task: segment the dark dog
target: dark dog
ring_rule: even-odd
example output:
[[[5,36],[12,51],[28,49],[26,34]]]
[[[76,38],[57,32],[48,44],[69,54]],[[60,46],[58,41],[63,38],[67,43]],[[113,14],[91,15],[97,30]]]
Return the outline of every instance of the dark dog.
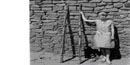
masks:
[[[94,58],[101,55],[101,51],[100,53],[97,49],[93,49],[90,47],[86,47],[85,46],[84,51],[85,58]]]

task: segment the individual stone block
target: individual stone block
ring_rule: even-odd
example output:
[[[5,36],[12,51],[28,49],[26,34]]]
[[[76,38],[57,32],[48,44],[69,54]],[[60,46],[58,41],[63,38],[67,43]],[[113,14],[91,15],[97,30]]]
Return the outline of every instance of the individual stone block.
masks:
[[[97,14],[95,13],[85,13],[85,16],[97,16]]]
[[[112,0],[101,0],[104,2],[112,2]]]
[[[87,0],[78,0],[78,3],[85,3],[86,1],[86,3],[90,1]]]
[[[108,15],[106,18],[114,19],[113,18],[113,16]]]
[[[30,19],[31,22],[34,22],[32,21],[37,22],[41,20],[38,19]]]
[[[35,10],[40,11],[41,9],[42,8],[35,7],[30,7],[30,10],[34,10],[37,11]]]
[[[47,12],[46,16],[47,15],[56,17],[60,14],[58,13],[54,13],[56,12],[52,13]]]
[[[31,52],[38,52],[42,50],[42,48],[38,46],[31,46],[30,49]]]
[[[121,0],[112,0],[112,2],[119,2]]]
[[[89,18],[87,19],[94,20],[99,18],[97,16],[99,15],[95,16],[89,16]]]
[[[59,32],[55,31],[45,31],[45,34],[43,35],[48,36],[57,36],[55,35]]]
[[[33,29],[30,31],[35,32],[42,32],[42,29]]]
[[[69,10],[76,10],[78,8],[75,6],[69,6]]]
[[[79,19],[79,16],[70,16],[70,19],[76,20],[74,19]],[[72,22],[72,21],[71,20],[71,22]]]
[[[49,0],[48,0],[44,1],[41,2],[44,4],[49,4],[53,2]]]
[[[130,2],[128,2],[123,5],[127,8],[130,8]]]
[[[94,10],[98,11],[104,9],[103,5],[102,7],[97,7],[93,10],[96,11]]]
[[[35,4],[33,5],[31,5],[30,8],[39,8],[40,6]]]
[[[41,28],[44,30],[52,30],[54,26],[45,26],[45,25]]]
[[[30,5],[35,4],[35,1],[30,1]]]
[[[127,2],[129,0],[120,0],[120,2]]]
[[[83,7],[82,6],[82,10],[86,10],[91,11],[93,10],[93,8]]]
[[[108,15],[117,16],[122,15],[122,13],[118,12],[111,12],[109,13],[108,14]]]
[[[35,0],[36,3],[42,2],[42,0]]]
[[[52,10],[52,8],[50,7],[45,7],[41,9],[44,11],[48,10]]]
[[[115,8],[119,8],[123,7],[123,4],[121,3],[115,3],[114,6]]]
[[[56,5],[53,4],[43,4],[41,5],[42,9],[44,7],[52,7]]]
[[[41,27],[38,25],[34,25],[30,24],[30,26],[31,30],[32,28],[37,29]]]
[[[32,32],[30,32],[30,38],[36,37],[36,33]]]
[[[108,9],[110,8],[114,8],[113,7],[112,5],[108,5],[104,7]]]
[[[71,12],[70,15],[75,15],[75,16],[80,14],[76,12]]]
[[[63,6],[54,6],[53,8],[54,12],[56,10],[63,10]]]
[[[101,11],[108,12],[117,12],[119,10],[116,8],[112,8],[110,9],[104,9]]]
[[[120,13],[125,14],[129,14],[130,12],[130,11],[123,10],[119,10]]]
[[[65,3],[63,2],[65,1],[57,1],[53,0],[53,2],[52,0],[53,4]]]
[[[74,1],[66,1],[66,3],[69,3],[74,4],[78,2]]]
[[[50,39],[43,38],[41,41],[42,43],[46,43],[50,42]]]
[[[47,22],[43,23],[43,25],[48,26],[52,26],[53,24],[53,26],[58,24],[56,23],[58,22]]]
[[[36,33],[36,37],[41,38],[43,37],[43,32],[39,32],[41,33]],[[41,40],[41,39],[40,38],[40,40]]]
[[[37,16],[41,15],[45,15],[44,12],[45,11],[34,11],[34,15],[38,15]]]
[[[42,20],[42,22],[55,22],[55,20]]]
[[[58,3],[55,5],[60,6],[65,6],[67,4],[63,3]]]
[[[107,4],[108,3],[100,2],[102,3],[97,3],[97,6],[106,6]]]
[[[101,0],[92,0],[89,2],[97,3],[101,2]]]
[[[83,3],[82,5],[86,7],[96,7],[96,3]]]

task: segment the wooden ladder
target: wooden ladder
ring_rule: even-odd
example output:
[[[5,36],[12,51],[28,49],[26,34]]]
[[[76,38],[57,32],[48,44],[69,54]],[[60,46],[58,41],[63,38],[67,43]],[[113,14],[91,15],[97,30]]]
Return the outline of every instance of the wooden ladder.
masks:
[[[78,38],[79,36],[78,41],[78,55],[76,55],[74,41],[74,39],[71,33],[70,35],[71,43],[73,54],[73,55],[72,59],[78,56],[79,59],[78,64],[80,65],[82,60],[81,57],[82,57],[81,54],[81,49],[82,45],[83,45],[81,40],[82,38],[82,27],[84,31],[85,29],[84,24],[82,18],[80,14],[79,15],[79,19],[78,28],[79,26],[78,31]],[[70,14],[69,7],[70,6],[72,5],[67,5],[66,15],[65,16],[63,26],[63,32],[62,43],[61,56],[61,63],[66,62],[64,60],[65,48],[66,34],[66,30],[68,25],[69,31],[70,32],[72,32],[71,27],[70,20],[70,16],[69,18]],[[77,5],[79,6],[79,10],[81,10],[82,6],[81,5]],[[85,34],[85,32],[83,32],[83,33],[85,37],[86,40],[87,38]],[[86,41],[85,43],[87,43]]]

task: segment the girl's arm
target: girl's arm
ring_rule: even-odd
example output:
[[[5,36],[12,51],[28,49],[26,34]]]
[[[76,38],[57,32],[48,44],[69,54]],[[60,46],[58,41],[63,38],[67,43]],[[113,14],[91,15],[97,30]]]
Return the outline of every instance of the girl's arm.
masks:
[[[90,20],[86,19],[84,13],[80,11],[80,13],[84,21],[91,22],[96,22],[96,20]]]
[[[111,39],[114,39],[114,32],[115,34],[114,28],[114,24],[112,22],[111,26],[111,30],[112,36],[111,34]]]

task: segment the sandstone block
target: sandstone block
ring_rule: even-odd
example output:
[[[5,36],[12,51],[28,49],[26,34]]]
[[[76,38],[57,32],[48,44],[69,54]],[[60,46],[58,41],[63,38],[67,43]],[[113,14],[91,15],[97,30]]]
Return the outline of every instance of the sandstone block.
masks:
[[[42,3],[47,4],[49,4],[53,2],[49,0],[45,0],[47,1],[42,1]]]
[[[69,10],[76,10],[78,8],[75,6],[69,6]]]
[[[54,6],[53,8],[54,12],[56,10],[63,10],[63,6]]]
[[[87,0],[78,0],[78,3],[85,3],[86,1],[86,3],[90,1]]]
[[[98,11],[104,9],[104,7],[96,7],[94,10]]]
[[[119,10],[120,13],[125,14],[129,14],[130,12],[130,11],[123,10]]]
[[[85,13],[85,16],[97,16],[97,14],[95,13]]]
[[[112,2],[119,2],[121,0],[112,0]]]
[[[47,43],[51,40],[49,39],[43,38],[41,41],[43,43]]]
[[[102,1],[100,0],[93,0],[91,1],[90,2],[98,3]]]
[[[30,8],[39,8],[40,6],[35,4],[33,6],[32,4]]]
[[[108,12],[117,12],[119,10],[116,8],[112,8],[110,9],[104,9],[101,11]]]
[[[82,5],[86,7],[96,7],[96,3],[83,3]]]
[[[64,1],[56,1],[54,0],[53,3],[54,4],[64,3]]]
[[[41,28],[44,30],[52,30],[54,26],[45,26],[45,25]]]
[[[128,3],[124,3],[126,4],[124,5],[126,8],[130,8],[130,2],[126,2]]]
[[[112,0],[101,0],[104,2],[112,2]]]
[[[55,20],[42,20],[42,22],[55,22]]]
[[[76,12],[71,12],[70,15],[75,15],[75,16],[80,14]]]
[[[56,5],[53,4],[42,4],[41,6],[42,8],[47,7],[52,7]]]
[[[43,36],[43,32],[39,33],[36,33],[36,37],[40,38],[40,41]]]
[[[107,5],[107,3],[101,2],[102,3],[97,3],[97,6],[103,6]]]
[[[78,2],[74,1],[66,1],[66,3],[69,3],[74,4]]]
[[[108,8],[113,8],[113,6],[112,5],[108,5],[104,7],[106,8],[110,9]]]
[[[30,1],[31,6],[33,4],[35,4],[35,1]]]
[[[80,22],[77,20],[71,20],[71,24],[78,24]]]
[[[33,8],[35,7],[32,8],[31,6],[30,10],[38,10],[38,11],[42,9],[37,7]]]
[[[37,15],[44,15],[44,11],[35,11],[33,12]]]
[[[123,4],[121,3],[115,3],[114,6],[115,8],[119,8],[123,7]]]
[[[38,52],[42,50],[42,48],[37,46],[36,47],[34,46],[32,47],[30,47],[30,51],[33,52]]]
[[[82,7],[82,10],[87,10],[92,11],[93,9],[94,8]]]
[[[45,9],[45,7],[41,9],[44,11],[48,10],[52,10],[51,6],[50,8],[46,7]]]
[[[34,29],[31,31],[36,32],[42,32],[42,29]]]
[[[58,22],[47,22],[43,23],[43,25],[50,26],[52,26],[53,24],[53,26],[58,24],[56,23]]]
[[[120,2],[124,2],[122,3],[129,1],[127,0],[120,0]]]
[[[38,25],[30,25],[31,30],[32,28],[37,29],[41,27]]]
[[[51,36],[55,36],[58,32],[56,31],[45,31],[45,35]]]

